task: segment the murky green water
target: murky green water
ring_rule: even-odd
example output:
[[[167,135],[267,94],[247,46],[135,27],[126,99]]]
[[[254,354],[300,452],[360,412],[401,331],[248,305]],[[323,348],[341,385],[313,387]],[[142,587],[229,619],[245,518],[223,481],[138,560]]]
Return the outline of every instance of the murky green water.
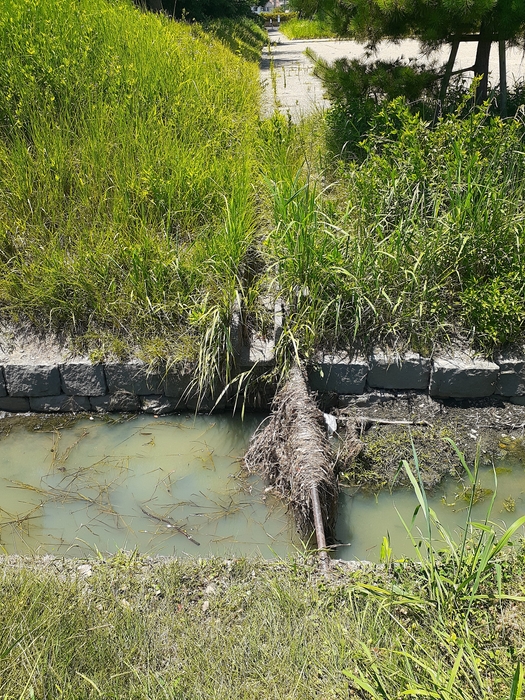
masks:
[[[413,556],[414,550],[401,519],[410,526],[417,503],[414,493],[408,489],[391,492],[384,490],[375,496],[358,493],[353,495],[347,490],[341,494],[336,536],[343,545],[337,548],[340,559],[379,561],[382,537],[389,536],[394,557]],[[490,506],[494,490],[496,494],[489,520],[503,531],[525,513],[525,467],[520,461],[507,459],[498,464],[495,486],[494,469],[485,467],[480,470],[478,483],[486,492],[476,491],[480,499],[473,509],[472,520],[484,523]],[[432,494],[428,494],[428,502],[439,520],[458,541],[464,530],[470,493],[455,480],[447,479]],[[411,529],[417,540],[419,532],[427,533],[423,518],[419,513]],[[517,532],[517,537],[525,535],[522,529]]]
[[[293,531],[284,507],[264,493],[264,485],[256,478],[243,478],[238,462],[260,417],[250,417],[243,422],[229,417],[184,416],[159,418],[140,416],[117,424],[108,424],[99,418],[79,420],[72,428],[51,431],[44,423],[42,429],[29,431],[18,425],[0,440],[0,544],[7,553],[57,553],[72,556],[137,548],[143,553],[180,556],[239,555],[285,556],[293,551]]]
[[[300,545],[284,505],[265,493],[265,484],[256,477],[245,478],[239,461],[261,417],[251,416],[242,421],[228,416],[193,416],[162,417],[140,416],[121,422],[107,422],[97,417],[79,420],[71,427],[63,429],[43,420],[28,429],[23,420],[9,431],[0,429],[0,548],[7,553],[53,553],[76,556],[113,553],[119,549],[135,549],[152,555],[201,556],[260,555],[267,557],[292,555]],[[334,551],[338,558],[379,561],[382,538],[388,535],[395,557],[410,556],[413,552],[400,516],[409,524],[417,502],[411,490],[383,491],[376,497],[342,490],[336,534],[342,544]],[[503,529],[525,513],[525,468],[520,461],[507,459],[498,467],[496,496],[490,519]],[[459,483],[450,480],[428,497],[440,521],[459,537],[465,524],[467,501]],[[488,492],[474,508],[473,518],[483,521],[493,495]],[[481,486],[494,490],[494,470],[484,469],[480,475]],[[419,515],[412,532],[425,528]]]

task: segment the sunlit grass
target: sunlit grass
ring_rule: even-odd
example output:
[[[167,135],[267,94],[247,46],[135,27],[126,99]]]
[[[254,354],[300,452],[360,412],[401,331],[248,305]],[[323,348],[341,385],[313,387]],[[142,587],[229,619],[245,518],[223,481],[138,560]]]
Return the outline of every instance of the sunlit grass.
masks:
[[[51,0],[7,0],[0,11],[0,156],[0,305],[5,319],[27,319],[39,327],[96,339],[106,333],[121,338],[130,350],[156,346],[162,355],[196,354],[200,336],[202,315],[214,311],[226,325],[242,282],[241,267],[252,239],[255,213],[252,185],[255,169],[259,91],[257,66],[239,58],[201,29],[139,11],[127,2]],[[232,226],[232,215],[240,219]]]
[[[524,161],[522,156],[523,128],[519,121],[488,117],[482,108],[466,116],[449,115],[432,129],[398,101],[380,111],[370,132],[361,143],[365,158],[318,169],[305,148],[305,166],[297,168],[294,127],[281,125],[280,165],[269,168],[275,227],[266,242],[269,256],[269,276],[288,308],[282,341],[307,356],[319,349],[369,348],[374,344],[391,344],[430,353],[437,346],[459,341],[487,352],[519,340],[525,326],[524,287]]]
[[[329,22],[317,19],[292,19],[286,22],[283,22],[280,28],[281,32],[289,39],[299,39],[334,38],[337,36],[331,27]]]

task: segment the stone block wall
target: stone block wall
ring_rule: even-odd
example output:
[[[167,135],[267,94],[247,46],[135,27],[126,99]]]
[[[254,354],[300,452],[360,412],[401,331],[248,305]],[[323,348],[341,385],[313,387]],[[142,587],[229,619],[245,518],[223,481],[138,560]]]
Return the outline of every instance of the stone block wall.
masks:
[[[188,392],[193,376],[180,368],[172,367],[151,372],[140,361],[93,364],[86,360],[76,360],[71,362],[19,364],[10,361],[0,366],[0,411],[21,412],[143,412],[159,415],[198,408],[196,394]],[[399,354],[376,349],[369,357],[353,357],[349,355],[322,355],[309,365],[308,376],[311,389],[326,397],[358,397],[365,406],[367,398],[383,393],[386,398],[394,398],[400,392],[418,391],[436,399],[451,398],[463,399],[495,396],[512,403],[525,405],[525,357],[504,355],[492,362],[467,356],[426,358],[414,353]],[[259,343],[240,353],[240,372],[256,366],[265,372],[273,362],[274,342]],[[198,409],[209,412],[222,391],[218,387],[214,396],[205,396]],[[228,398],[224,395],[216,408],[226,408]]]
[[[6,364],[0,367],[0,411],[17,412],[43,412],[50,413],[95,411],[128,412],[142,411],[157,415],[185,410],[196,405],[195,398],[187,391],[192,378],[187,372],[174,369],[152,372],[141,362],[93,364],[86,360],[55,364]]]

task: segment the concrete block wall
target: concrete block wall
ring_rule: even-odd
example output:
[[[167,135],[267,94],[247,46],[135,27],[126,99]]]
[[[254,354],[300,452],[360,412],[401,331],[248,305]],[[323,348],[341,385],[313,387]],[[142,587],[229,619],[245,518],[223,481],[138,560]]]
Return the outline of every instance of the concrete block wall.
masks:
[[[197,409],[197,396],[187,392],[193,377],[188,372],[176,367],[151,372],[139,361],[92,364],[85,359],[70,362],[33,364],[4,363],[0,368],[0,411],[15,412],[136,412],[141,411],[157,415]],[[320,355],[308,368],[310,388],[320,394],[350,397],[364,397],[382,392],[393,398],[397,392],[420,391],[434,398],[475,398],[495,396],[512,403],[525,405],[525,356],[503,355],[493,362],[466,356],[426,358],[414,353],[399,354],[376,349],[369,357],[354,357],[350,355]],[[265,372],[273,362],[274,341],[255,343],[240,353],[240,371],[256,366]],[[206,396],[198,408],[204,411],[210,411],[221,391],[218,387],[214,396]],[[224,408],[228,402],[225,395],[217,408]]]
[[[518,404],[525,404],[525,357],[500,357],[494,362],[462,355],[447,357],[426,358],[411,351],[402,355],[377,349],[368,357],[321,356],[309,369],[309,379],[311,388],[321,393],[333,393],[347,395],[360,395],[377,390],[392,392],[418,391],[427,393],[432,398],[445,398],[468,399],[494,396]]]
[[[0,367],[0,411],[17,412],[33,411],[50,413],[95,411],[130,412],[142,411],[158,415],[194,408],[197,400],[187,391],[193,376],[183,370],[171,368],[167,370],[150,372],[145,364],[138,362],[92,364],[88,360],[56,364],[5,364]]]

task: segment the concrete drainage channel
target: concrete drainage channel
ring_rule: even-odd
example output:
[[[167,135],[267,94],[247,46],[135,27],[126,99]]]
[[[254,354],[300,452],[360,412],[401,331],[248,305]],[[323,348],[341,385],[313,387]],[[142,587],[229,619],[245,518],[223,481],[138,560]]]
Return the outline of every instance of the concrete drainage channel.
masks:
[[[196,393],[187,392],[195,376],[179,369],[148,371],[147,365],[138,361],[94,364],[85,359],[66,362],[41,361],[33,357],[22,362],[3,361],[0,367],[0,412],[143,412],[158,415],[197,409]],[[398,354],[380,350],[365,358],[346,355],[335,356],[329,355],[321,356],[308,367],[309,387],[333,406],[351,403],[363,406],[415,392],[437,399],[445,398],[466,399],[493,397],[518,405],[525,405],[525,357],[501,356],[495,362],[464,356],[426,358],[414,353]],[[273,363],[273,343],[254,343],[241,351],[241,371],[257,365],[267,370]],[[201,404],[200,410],[207,412],[214,406],[209,399]],[[228,408],[225,399],[218,408]],[[251,407],[267,408],[260,405]]]

